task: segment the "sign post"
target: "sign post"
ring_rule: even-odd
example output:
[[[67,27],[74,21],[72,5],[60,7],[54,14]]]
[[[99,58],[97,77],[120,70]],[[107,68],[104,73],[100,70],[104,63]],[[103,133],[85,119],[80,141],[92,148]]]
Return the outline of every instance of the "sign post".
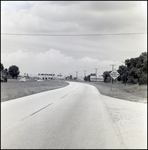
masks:
[[[110,74],[110,76],[113,77],[111,78],[115,80],[120,74],[116,71],[118,70],[113,70]],[[111,88],[112,90],[112,86],[111,84]]]

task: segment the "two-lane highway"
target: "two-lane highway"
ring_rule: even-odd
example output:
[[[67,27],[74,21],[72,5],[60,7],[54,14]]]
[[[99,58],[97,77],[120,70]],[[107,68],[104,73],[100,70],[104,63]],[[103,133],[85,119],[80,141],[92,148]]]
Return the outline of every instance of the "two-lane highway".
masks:
[[[93,149],[116,148],[125,148],[124,144],[118,139],[109,114],[108,109],[103,101],[101,96],[97,89],[93,86],[87,84],[70,82],[70,84],[66,87],[54,90],[36,94],[1,103],[1,148],[3,149],[7,148],[8,149],[77,149],[77,148],[81,149],[85,148],[88,149],[95,148]]]

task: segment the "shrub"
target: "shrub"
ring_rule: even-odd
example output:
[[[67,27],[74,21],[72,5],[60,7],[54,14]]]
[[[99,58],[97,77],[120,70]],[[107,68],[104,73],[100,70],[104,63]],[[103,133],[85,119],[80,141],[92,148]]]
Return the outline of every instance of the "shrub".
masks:
[[[140,75],[139,81],[139,85],[146,84],[147,84],[147,74],[143,73]]]
[[[137,78],[135,79],[131,76],[129,76],[127,82],[128,83],[137,84],[138,83],[138,79]]]

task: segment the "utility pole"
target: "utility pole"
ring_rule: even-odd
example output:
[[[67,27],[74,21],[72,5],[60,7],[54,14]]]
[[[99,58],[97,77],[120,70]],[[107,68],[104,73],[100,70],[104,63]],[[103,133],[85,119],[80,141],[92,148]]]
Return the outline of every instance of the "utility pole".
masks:
[[[112,89],[113,80],[111,76],[111,78],[111,91]],[[116,65],[112,64],[111,63],[112,68],[112,72],[114,70],[114,66]]]
[[[114,70],[114,66],[117,66],[113,64],[111,65],[112,67],[112,72]]]
[[[114,66],[116,65],[112,64],[111,63],[112,68],[112,72],[114,70]],[[113,80],[111,76],[111,82],[113,85]]]
[[[76,80],[78,76],[78,71],[76,71]]]
[[[96,82],[97,80],[97,69],[99,68],[95,68],[96,72]]]

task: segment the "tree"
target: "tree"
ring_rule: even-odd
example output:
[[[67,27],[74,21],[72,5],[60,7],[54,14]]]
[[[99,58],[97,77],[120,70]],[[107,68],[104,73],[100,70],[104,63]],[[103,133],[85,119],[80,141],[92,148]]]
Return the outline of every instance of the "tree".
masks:
[[[84,79],[86,81],[90,81],[90,76],[92,75],[87,75],[89,76],[85,76]]]
[[[8,75],[7,68],[4,69],[4,67],[2,63],[1,64],[1,81],[3,82],[7,82],[7,77]]]
[[[146,84],[147,84],[147,74],[143,73],[142,73],[139,78],[139,85]]]
[[[69,79],[72,80],[72,75],[71,76],[70,74]]]
[[[131,64],[131,61],[128,59],[125,60],[125,65],[128,67],[126,68],[130,68]]]
[[[128,72],[128,68],[126,66],[122,65],[118,67],[120,68],[117,70],[120,75],[118,78],[118,81],[122,81],[126,86]]]
[[[111,80],[111,76],[110,75],[111,71],[105,71],[104,73],[103,71],[104,82],[110,82]]]
[[[148,84],[146,83],[147,81],[147,52],[143,52],[139,57],[128,59],[125,60],[125,65],[127,66],[119,66],[118,72],[120,73],[120,76],[118,77],[119,81],[123,81],[124,84],[126,84],[126,80],[128,84],[129,83],[135,84],[139,83],[139,85],[144,84]]]
[[[2,63],[1,64],[1,71],[4,70],[4,67]]]
[[[146,58],[143,63],[142,71],[147,74],[147,58]]]
[[[128,78],[128,73],[127,72],[123,74],[122,77],[123,84],[126,85],[128,79],[127,76]]]
[[[20,72],[18,67],[14,65],[13,65],[9,67],[9,74],[12,76],[13,80],[15,76],[16,78],[16,80]]]

